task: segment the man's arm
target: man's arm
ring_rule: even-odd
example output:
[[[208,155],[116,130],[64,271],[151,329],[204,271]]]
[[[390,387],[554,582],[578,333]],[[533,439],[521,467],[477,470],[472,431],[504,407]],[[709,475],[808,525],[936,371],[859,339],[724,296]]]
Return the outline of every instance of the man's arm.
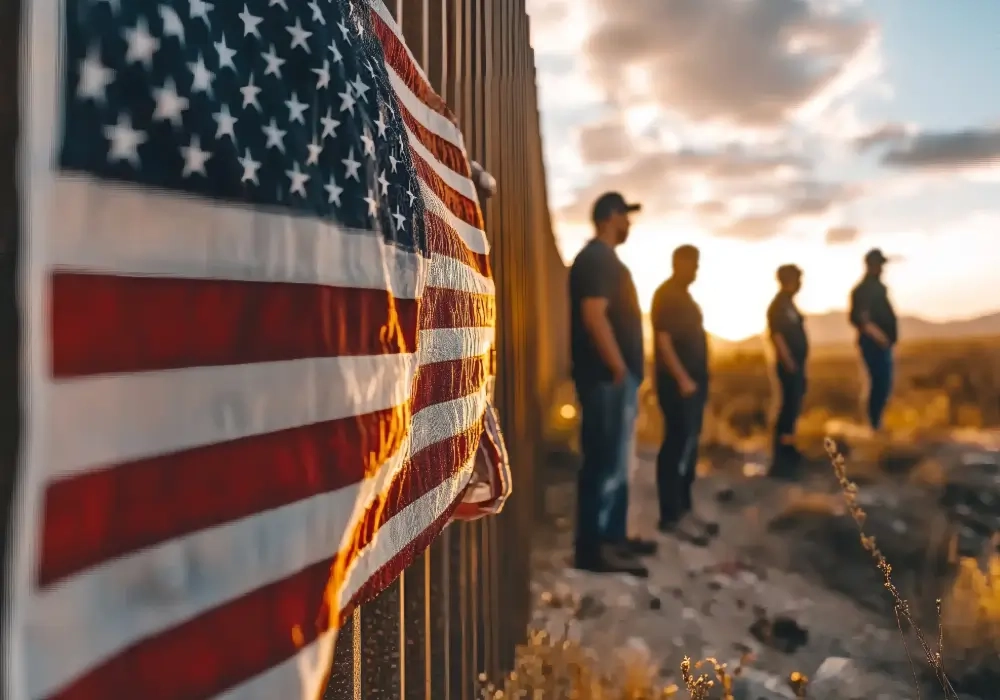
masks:
[[[670,334],[664,330],[656,330],[655,340],[659,354],[665,365],[684,395],[691,395],[697,389],[697,385],[690,376],[677,355]]]
[[[798,371],[798,366],[783,335],[779,332],[776,332],[771,335],[780,360],[788,372],[794,373]]]
[[[851,323],[863,333],[869,336],[882,347],[889,347],[890,341],[883,331],[871,321],[869,310],[871,306],[870,291],[860,286],[852,292],[850,317]]]
[[[798,371],[798,366],[792,354],[786,339],[785,334],[787,331],[787,321],[780,317],[781,310],[776,302],[768,309],[768,325],[771,338],[776,350],[779,360],[786,370],[793,373]]]
[[[583,324],[595,345],[599,355],[611,372],[613,377],[616,382],[623,380],[627,374],[628,370],[607,315],[608,298],[598,296],[583,298],[581,302],[581,316]]]
[[[683,395],[692,395],[698,386],[693,380],[676,353],[671,334],[678,331],[678,315],[669,302],[669,296],[658,294],[654,299],[651,316],[654,332],[654,341],[658,355],[677,384]]]

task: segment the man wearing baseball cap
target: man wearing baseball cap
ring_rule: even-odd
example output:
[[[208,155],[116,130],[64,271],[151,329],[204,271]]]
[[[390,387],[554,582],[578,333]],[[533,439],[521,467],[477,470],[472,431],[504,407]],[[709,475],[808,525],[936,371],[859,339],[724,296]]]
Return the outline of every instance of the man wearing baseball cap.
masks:
[[[640,210],[640,205],[627,202],[621,194],[611,191],[597,198],[591,214],[596,233],[574,260],[569,273],[572,373],[581,409],[581,448],[584,460],[579,472],[575,552],[575,567],[587,570],[648,576],[648,571],[637,557],[656,553],[655,543],[627,536],[628,478],[638,406],[638,389],[644,374],[643,330],[641,313],[632,276],[614,250],[628,238],[631,214]]]
[[[879,248],[873,248],[864,257],[866,271],[864,277],[851,293],[850,321],[857,330],[860,351],[869,376],[869,392],[867,404],[868,419],[873,430],[879,430],[884,410],[891,392],[893,379],[893,348],[897,341],[898,328],[897,319],[882,278],[884,266],[889,260]]]
[[[780,287],[767,312],[768,331],[775,351],[776,374],[780,388],[780,409],[775,420],[773,454],[769,475],[775,478],[788,478],[793,477],[801,457],[794,443],[796,423],[799,417],[806,388],[806,362],[808,354],[808,341],[803,318],[796,306],[794,299],[801,287],[802,271],[796,265],[787,264],[779,267],[776,276]]]

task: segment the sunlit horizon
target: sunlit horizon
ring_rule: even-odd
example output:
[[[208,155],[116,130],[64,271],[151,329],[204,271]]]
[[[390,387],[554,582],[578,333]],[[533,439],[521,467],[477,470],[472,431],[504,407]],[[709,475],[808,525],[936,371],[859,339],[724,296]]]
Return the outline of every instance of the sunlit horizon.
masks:
[[[774,273],[779,265],[792,262],[804,269],[803,286],[796,303],[805,314],[821,314],[846,310],[850,291],[863,274],[862,255],[873,244],[881,245],[887,253],[901,257],[887,266],[885,279],[899,314],[936,322],[964,320],[999,311],[998,297],[975,292],[994,282],[997,270],[992,257],[980,256],[966,257],[961,249],[949,244],[948,236],[886,234],[883,238],[833,247],[808,236],[752,241],[729,239],[701,231],[639,221],[633,227],[628,241],[617,249],[620,257],[633,275],[642,311],[648,313],[654,291],[670,274],[670,254],[675,247],[688,242],[699,247],[702,253],[698,279],[692,287],[692,293],[704,311],[706,329],[714,336],[733,342],[759,335],[766,328],[765,312],[777,289]],[[557,225],[560,253],[568,266],[592,234],[588,227]],[[984,229],[974,233],[985,247],[997,234]],[[955,266],[966,268],[963,275],[954,276]]]
[[[615,189],[645,205],[619,255],[632,271],[643,307],[648,309],[653,290],[669,275],[669,252],[680,243],[691,242],[703,250],[701,278],[693,290],[703,309],[710,332],[734,341],[758,334],[775,287],[774,270],[782,263],[797,263],[806,273],[798,305],[808,314],[844,309],[861,272],[864,251],[877,246],[903,258],[886,271],[891,297],[900,314],[938,322],[972,318],[1000,310],[1000,78],[993,68],[1000,59],[994,28],[1000,23],[1000,3],[977,3],[958,13],[933,0],[846,0],[778,4],[755,0],[704,0],[697,3],[529,0],[549,200],[559,245],[567,263],[590,235],[588,209],[599,192]]]

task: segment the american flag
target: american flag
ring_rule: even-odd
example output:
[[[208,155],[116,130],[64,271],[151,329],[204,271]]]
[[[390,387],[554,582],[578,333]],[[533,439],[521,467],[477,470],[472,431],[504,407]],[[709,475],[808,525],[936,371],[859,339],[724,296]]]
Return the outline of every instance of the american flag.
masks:
[[[25,186],[27,207],[24,312],[27,339],[26,420],[8,648],[9,700],[181,699],[274,700],[317,697],[323,686],[338,625],[354,607],[389,584],[441,531],[466,496],[478,451],[499,455],[489,397],[493,373],[494,289],[476,190],[457,121],[430,86],[381,0],[26,0]],[[484,480],[510,490],[503,459]]]

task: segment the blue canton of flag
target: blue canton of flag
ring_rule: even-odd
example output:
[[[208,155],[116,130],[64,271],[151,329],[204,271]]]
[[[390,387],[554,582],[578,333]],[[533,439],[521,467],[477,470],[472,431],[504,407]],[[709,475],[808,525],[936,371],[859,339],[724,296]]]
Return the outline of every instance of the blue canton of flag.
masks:
[[[394,105],[380,45],[374,36],[367,2],[343,0],[254,0],[248,3],[169,0],[157,4],[110,0],[69,0],[68,5],[64,132],[59,165],[65,169],[227,201],[270,207],[336,221],[347,229],[380,230],[387,241],[426,255],[422,202],[401,116]]]

